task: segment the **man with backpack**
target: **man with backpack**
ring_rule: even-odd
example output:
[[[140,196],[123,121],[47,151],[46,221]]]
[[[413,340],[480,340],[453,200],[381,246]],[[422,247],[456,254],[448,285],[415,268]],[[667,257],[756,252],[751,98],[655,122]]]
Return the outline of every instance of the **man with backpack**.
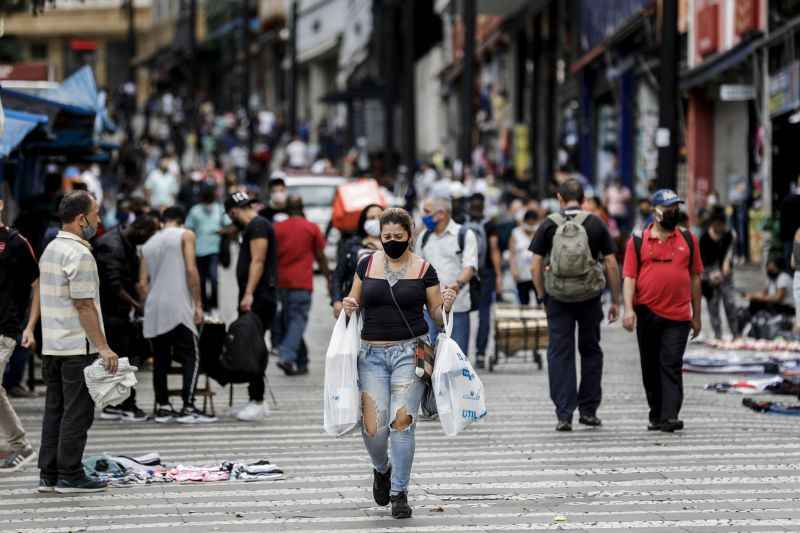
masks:
[[[580,210],[584,197],[583,187],[576,179],[569,179],[560,186],[558,194],[562,212],[550,215],[537,230],[530,248],[534,255],[532,269],[533,282],[538,296],[546,305],[549,337],[548,354],[548,368],[551,398],[556,406],[557,431],[571,431],[574,409],[579,408],[581,424],[595,427],[603,424],[596,414],[601,401],[601,386],[603,354],[600,344],[600,326],[603,319],[601,296],[608,283],[612,292],[612,303],[608,313],[609,322],[614,322],[618,317],[620,298],[620,280],[613,241],[605,224],[597,217]],[[578,328],[578,348],[581,358],[581,375],[580,388],[576,390],[575,339],[576,323]]]
[[[648,430],[670,432],[683,429],[683,423],[678,417],[683,399],[682,362],[690,330],[694,339],[701,331],[701,277],[703,266],[697,239],[689,231],[677,227],[680,216],[679,204],[684,203],[673,190],[663,189],[653,194],[654,222],[646,228],[641,236],[633,235],[627,245],[624,267],[624,296],[625,310],[623,325],[628,331],[636,330],[645,392],[650,409]]]
[[[416,253],[430,263],[438,273],[442,288],[452,288],[458,295],[453,306],[453,326],[452,337],[464,353],[468,354],[470,331],[470,311],[477,309],[480,302],[480,285],[473,280],[478,268],[478,240],[474,232],[452,220],[452,203],[450,197],[435,197],[424,202],[422,221],[426,228],[417,240]],[[425,312],[432,341],[435,345],[439,331],[438,327]]]

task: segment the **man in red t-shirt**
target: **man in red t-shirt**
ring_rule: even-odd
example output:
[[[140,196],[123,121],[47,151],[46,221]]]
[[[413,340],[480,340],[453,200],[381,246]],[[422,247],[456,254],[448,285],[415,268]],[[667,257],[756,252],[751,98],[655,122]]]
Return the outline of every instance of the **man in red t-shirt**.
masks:
[[[673,190],[661,189],[653,195],[654,221],[641,235],[632,237],[627,244],[623,271],[625,311],[623,325],[629,331],[636,329],[645,391],[650,409],[648,430],[659,430],[667,432],[683,429],[683,423],[678,417],[683,399],[682,362],[690,331],[694,339],[701,331],[701,287],[700,278],[703,268],[697,239],[689,231],[678,228],[681,200]]]
[[[330,273],[324,253],[325,241],[318,227],[304,218],[302,199],[298,196],[290,196],[287,203],[287,212],[289,218],[274,225],[278,258],[277,262],[278,294],[280,310],[273,328],[273,347],[278,349],[280,360],[277,364],[286,374],[291,376],[308,373],[307,351],[303,338],[308,319],[312,299],[314,263],[316,261],[327,280],[330,293]]]

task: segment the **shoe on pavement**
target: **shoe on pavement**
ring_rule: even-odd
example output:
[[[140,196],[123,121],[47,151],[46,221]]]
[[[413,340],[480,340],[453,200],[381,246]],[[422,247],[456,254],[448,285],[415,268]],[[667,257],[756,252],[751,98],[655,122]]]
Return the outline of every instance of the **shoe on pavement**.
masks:
[[[286,376],[296,376],[300,374],[295,363],[288,361],[279,361],[275,364],[283,371]]]
[[[659,422],[651,421],[648,423],[647,430],[650,431],[660,431],[661,429],[662,424]]]
[[[36,456],[36,451],[31,447],[29,446],[23,449],[14,451],[10,453],[0,465],[0,472],[15,472],[27,464]]]
[[[40,476],[39,484],[37,488],[37,492],[42,493],[55,493],[56,486],[57,484],[56,480],[48,479]]]
[[[174,421],[179,415],[172,407],[170,404],[158,406],[154,415],[154,421],[157,423],[170,423]]]
[[[176,418],[176,422],[183,424],[195,424],[212,423],[218,420],[216,417],[208,415],[200,411],[194,406],[185,406],[182,410],[178,417]]]
[[[404,519],[411,518],[412,514],[412,508],[409,506],[407,498],[407,492],[402,492],[398,494],[390,496],[392,507],[392,516],[396,519]]]
[[[671,433],[677,430],[683,430],[684,426],[683,421],[676,419],[670,419],[661,423],[660,427],[660,431],[665,432]]]
[[[480,370],[485,369],[485,354],[477,354],[476,357],[475,369]]]
[[[380,506],[385,506],[389,504],[391,500],[390,496],[391,486],[391,466],[385,473],[381,474],[377,470],[373,470],[373,495],[375,503]]]
[[[602,426],[602,421],[597,416],[593,415],[581,415],[579,419],[580,424],[592,427],[597,427]]]
[[[297,370],[295,375],[305,375],[309,374],[309,369],[306,365],[306,367],[299,367]]]
[[[127,409],[122,409],[119,420],[126,422],[147,422],[150,418],[145,412],[138,407],[134,406],[133,408]]]
[[[61,494],[88,493],[101,492],[105,491],[108,485],[106,481],[94,480],[86,477],[82,479],[72,481],[66,480],[59,480],[56,485],[55,492]]]
[[[570,421],[566,420],[559,420],[557,425],[556,427],[556,431],[561,432],[568,432],[572,431],[572,424]]]
[[[257,421],[265,419],[268,414],[268,410],[265,403],[261,402],[250,401],[236,416],[236,418],[241,421]]]
[[[101,411],[100,416],[100,420],[120,420],[122,417],[123,411],[120,407],[108,406]]]

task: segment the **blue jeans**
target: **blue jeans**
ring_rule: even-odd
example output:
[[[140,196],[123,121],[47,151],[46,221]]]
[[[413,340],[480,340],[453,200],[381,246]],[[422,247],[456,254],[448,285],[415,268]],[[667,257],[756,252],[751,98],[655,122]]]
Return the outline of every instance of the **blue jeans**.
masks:
[[[386,473],[391,465],[391,494],[395,495],[408,490],[415,449],[415,428],[416,418],[425,389],[425,384],[415,373],[416,364],[415,353],[417,339],[388,346],[380,346],[362,342],[358,358],[359,387],[362,397],[362,436],[374,468],[381,473]],[[411,417],[410,423],[405,423],[403,414]]]
[[[307,355],[304,351],[303,361],[299,356],[300,349],[307,324],[312,300],[312,291],[301,289],[278,289],[278,298],[280,306],[280,311],[276,317],[276,322],[273,329],[274,336],[272,345],[277,345],[282,362],[293,363],[302,368],[307,366]]]
[[[491,326],[491,310],[495,297],[495,277],[493,271],[489,271],[481,274],[481,299],[478,311],[479,315],[479,323],[476,344],[476,353],[480,356],[485,355],[487,348]],[[466,350],[463,351],[466,355]]]
[[[453,312],[453,325],[452,338],[459,346],[465,355],[469,355],[468,351],[470,334],[470,312]],[[441,331],[437,324],[431,318],[426,309],[424,316],[429,328],[429,335],[431,338],[433,346],[435,347],[438,336]]]

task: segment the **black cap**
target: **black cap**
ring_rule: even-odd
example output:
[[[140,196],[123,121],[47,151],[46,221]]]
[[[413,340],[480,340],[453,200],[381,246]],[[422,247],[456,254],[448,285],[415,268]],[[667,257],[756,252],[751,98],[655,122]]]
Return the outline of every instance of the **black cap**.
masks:
[[[251,198],[247,193],[243,192],[237,192],[228,196],[225,202],[225,210],[229,211],[234,208],[243,208],[248,206],[254,203],[255,199]]]

